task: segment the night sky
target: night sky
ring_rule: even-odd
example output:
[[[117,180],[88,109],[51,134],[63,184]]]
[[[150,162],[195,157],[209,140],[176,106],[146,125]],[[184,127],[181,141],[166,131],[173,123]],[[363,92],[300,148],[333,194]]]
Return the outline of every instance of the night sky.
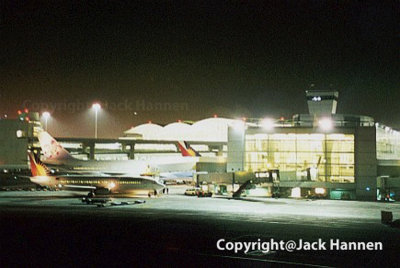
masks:
[[[227,117],[290,117],[297,113],[307,113],[305,92],[312,84],[314,89],[334,89],[340,91],[338,113],[369,115],[383,123],[400,128],[400,65],[399,61],[400,17],[400,1],[328,1],[317,0],[313,1],[158,1],[1,1],[0,72],[0,114],[16,118],[16,111],[24,106],[36,110],[51,110],[53,118],[49,123],[49,132],[57,136],[93,136],[94,113],[87,107],[96,100],[108,106],[99,115],[99,137],[120,137],[123,130],[148,121],[163,124],[178,120],[199,120],[216,114]]]

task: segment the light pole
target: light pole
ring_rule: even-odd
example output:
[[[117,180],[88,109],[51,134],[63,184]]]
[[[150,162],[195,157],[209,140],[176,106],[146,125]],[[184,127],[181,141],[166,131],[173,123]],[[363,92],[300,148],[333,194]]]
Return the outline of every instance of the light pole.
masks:
[[[45,121],[45,130],[47,133],[48,125],[48,120],[50,117],[50,113],[48,112],[43,112],[43,113],[42,115]]]
[[[95,139],[97,139],[97,135],[98,129],[97,125],[98,117],[98,112],[101,108],[101,105],[98,103],[94,103],[92,106],[93,110],[94,108],[95,114]]]

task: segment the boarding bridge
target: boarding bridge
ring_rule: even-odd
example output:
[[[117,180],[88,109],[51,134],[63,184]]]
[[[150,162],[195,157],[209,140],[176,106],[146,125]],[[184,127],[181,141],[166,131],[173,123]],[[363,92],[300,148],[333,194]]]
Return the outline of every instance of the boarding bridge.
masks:
[[[278,192],[279,194],[279,186],[280,182],[279,169],[272,169],[274,170],[262,171],[258,171],[254,173],[255,177],[256,178],[248,180],[241,184],[241,185],[238,190],[233,193],[233,197],[236,198],[240,198],[244,190],[249,189],[250,189],[257,184],[266,183],[272,183],[272,184],[275,196]]]

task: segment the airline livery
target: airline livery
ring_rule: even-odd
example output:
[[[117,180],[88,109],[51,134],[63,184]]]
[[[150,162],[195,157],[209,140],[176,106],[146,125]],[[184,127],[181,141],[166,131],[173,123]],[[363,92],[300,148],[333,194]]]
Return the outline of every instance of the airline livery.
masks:
[[[182,156],[187,156],[196,157],[194,156],[200,157],[201,155],[195,150],[185,141],[179,141],[178,144],[178,146],[182,154]]]
[[[180,159],[164,160],[159,159],[147,161],[139,160],[98,161],[94,160],[81,160],[74,157],[51,136],[45,131],[41,131],[38,135],[39,142],[44,156],[43,161],[51,167],[69,172],[98,172],[110,174],[133,174],[138,175],[145,174],[170,173],[183,172],[185,173],[194,171],[198,159],[182,157]]]
[[[30,179],[33,183],[43,186],[65,190],[78,191],[86,191],[92,194],[143,194],[147,195],[148,194],[158,193],[166,186],[155,178],[142,176],[132,176],[126,175],[112,176],[104,174],[89,174],[57,175],[51,174],[50,170],[41,162],[35,159],[32,153],[28,153],[29,157],[32,176]]]

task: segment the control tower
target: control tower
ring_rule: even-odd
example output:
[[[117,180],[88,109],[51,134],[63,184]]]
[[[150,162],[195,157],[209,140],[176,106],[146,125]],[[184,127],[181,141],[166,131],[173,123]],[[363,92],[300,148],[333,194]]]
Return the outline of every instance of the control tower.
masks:
[[[339,93],[338,91],[326,90],[307,90],[306,93],[309,114],[315,116],[336,114],[337,104]]]

